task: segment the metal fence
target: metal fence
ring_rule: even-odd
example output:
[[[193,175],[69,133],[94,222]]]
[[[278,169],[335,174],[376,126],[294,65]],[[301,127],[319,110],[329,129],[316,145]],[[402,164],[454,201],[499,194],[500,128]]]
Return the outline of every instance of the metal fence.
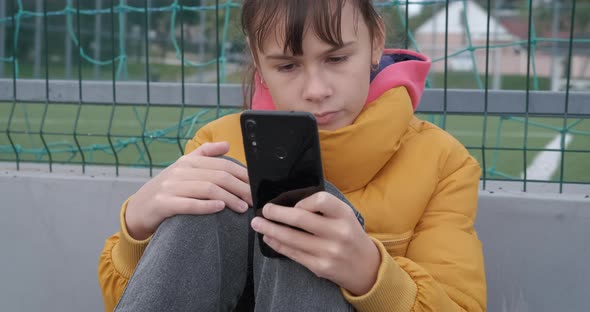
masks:
[[[115,166],[117,175],[121,166],[145,167],[151,170],[168,165],[181,154],[185,143],[200,126],[220,116],[238,111],[242,105],[242,95],[239,84],[245,56],[243,36],[238,29],[240,1],[172,0],[27,1],[10,0],[0,2],[0,160],[20,168],[23,163],[46,163],[51,172],[55,164],[76,164],[84,171],[89,164]],[[428,54],[435,61],[417,114],[445,129],[458,138],[481,163],[483,187],[491,180],[520,182],[524,191],[531,182],[554,183],[562,190],[564,184],[590,184],[590,65],[590,4],[585,1],[495,1],[487,0],[407,1],[374,1],[387,26],[387,46],[410,48]]]

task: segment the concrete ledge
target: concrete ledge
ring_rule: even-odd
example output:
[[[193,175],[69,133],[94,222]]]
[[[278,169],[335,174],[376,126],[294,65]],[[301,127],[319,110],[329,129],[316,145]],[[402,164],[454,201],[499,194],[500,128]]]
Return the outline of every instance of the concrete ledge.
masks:
[[[112,168],[89,167],[83,176],[80,167],[55,166],[53,174],[47,172],[47,165],[28,165],[18,172],[8,164],[0,165],[0,245],[3,251],[0,260],[0,300],[4,311],[103,311],[102,302],[97,280],[97,262],[105,239],[118,229],[118,215],[120,204],[149,178],[146,169],[134,169],[122,168],[121,177],[115,177]],[[524,193],[518,191],[518,187],[503,189],[498,185],[489,185],[491,189],[480,192],[479,211],[476,227],[483,243],[488,283],[488,311],[563,311],[590,311],[587,282],[590,278],[587,262],[590,254],[590,185],[578,185],[575,192],[566,194]]]

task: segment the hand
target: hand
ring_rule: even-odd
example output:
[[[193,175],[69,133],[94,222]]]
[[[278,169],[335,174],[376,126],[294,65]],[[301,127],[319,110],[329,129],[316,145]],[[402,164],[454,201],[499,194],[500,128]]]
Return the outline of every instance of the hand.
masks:
[[[248,177],[247,169],[229,160],[215,157],[223,155],[229,151],[229,144],[225,142],[208,143],[201,146],[194,151],[181,157],[174,163],[144,185],[132,196],[128,203],[125,219],[129,234],[135,239],[142,240],[153,234],[162,221],[169,217],[180,214],[210,214],[218,212],[226,206],[235,211],[241,213],[245,212],[252,203]]]
[[[295,204],[294,208],[270,204],[265,205],[263,209],[263,215],[266,219],[258,217],[252,220],[252,226],[255,231],[264,234],[264,241],[274,250],[303,265],[319,277],[328,279],[358,296],[367,293],[375,283],[380,262],[380,254],[378,249],[362,228],[350,207],[345,203],[329,193],[319,192]],[[278,224],[270,221],[280,222],[304,230],[302,231]]]

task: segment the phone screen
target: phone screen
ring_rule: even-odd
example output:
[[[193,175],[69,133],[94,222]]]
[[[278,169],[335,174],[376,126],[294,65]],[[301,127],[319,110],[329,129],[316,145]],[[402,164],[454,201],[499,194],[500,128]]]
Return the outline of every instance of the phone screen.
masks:
[[[324,191],[324,184],[317,126],[315,119],[312,114],[301,112],[246,111],[241,115],[242,134],[254,206],[259,216],[264,205],[269,202],[288,207],[292,207],[299,201],[319,191]],[[260,239],[261,249],[265,256],[275,257],[280,256],[267,246]]]

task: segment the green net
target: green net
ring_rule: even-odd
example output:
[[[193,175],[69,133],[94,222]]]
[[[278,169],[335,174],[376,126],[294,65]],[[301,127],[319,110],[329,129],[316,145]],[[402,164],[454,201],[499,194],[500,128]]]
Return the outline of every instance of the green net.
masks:
[[[61,163],[126,166],[163,167],[174,161],[182,152],[184,144],[202,124],[238,110],[220,102],[222,85],[241,82],[245,43],[239,28],[240,1],[205,1],[154,0],[150,1],[117,0],[87,1],[15,1],[5,2],[1,16],[0,76],[14,82],[25,79],[44,79],[47,98],[39,103],[23,101],[16,96],[18,83],[10,84],[14,96],[11,102],[0,103],[0,161],[35,162]],[[589,28],[590,4],[586,1],[560,1],[558,6],[549,2],[513,1],[458,0],[454,1],[374,1],[388,28],[387,46],[405,47],[425,53],[433,59],[433,68],[427,83],[427,88],[444,88],[444,109],[438,114],[429,114],[422,117],[446,129],[460,140],[482,164],[484,181],[490,179],[526,181],[536,181],[589,183],[590,126],[586,114],[568,115],[567,104],[570,90],[588,91],[588,60],[590,41],[583,31]],[[487,114],[487,94],[490,89],[511,89],[526,92],[527,113],[523,116]],[[446,113],[447,89],[479,89],[486,94],[486,109],[483,115],[454,115]],[[562,116],[533,117],[528,114],[529,94],[532,90],[565,90],[566,109]],[[185,85],[190,82],[216,83],[217,87],[217,107],[186,106],[184,99]],[[182,84],[182,105],[158,105],[151,103],[150,84],[164,81]],[[79,102],[71,104],[49,99],[49,80],[66,79],[79,81]],[[99,80],[112,82],[112,104],[85,103],[81,81]],[[147,86],[147,102],[117,103],[117,85],[119,81],[144,81]]]

